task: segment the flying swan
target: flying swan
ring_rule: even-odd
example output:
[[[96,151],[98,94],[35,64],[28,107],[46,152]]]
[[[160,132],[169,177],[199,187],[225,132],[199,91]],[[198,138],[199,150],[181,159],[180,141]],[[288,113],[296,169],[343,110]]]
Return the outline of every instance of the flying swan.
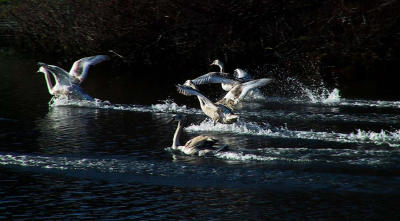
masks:
[[[96,64],[109,59],[108,55],[95,55],[97,56],[85,57],[80,59],[74,62],[72,66],[70,71],[68,72],[63,69],[59,67],[54,65],[49,65],[38,61],[39,68],[38,72],[44,73],[48,89],[51,95],[72,95],[77,96],[83,99],[90,100],[94,99],[82,91],[79,85],[85,80],[88,74],[89,67]],[[52,74],[55,80],[55,84],[54,86],[51,80],[50,74]]]
[[[197,96],[198,99],[202,110],[205,114],[213,120],[214,124],[217,122],[226,124],[230,124],[235,122],[238,120],[239,116],[234,114],[231,110],[222,104],[215,104],[201,93],[195,85],[189,80],[187,80],[184,85],[177,84],[177,88],[178,92],[182,93],[183,95],[190,96],[192,95]]]

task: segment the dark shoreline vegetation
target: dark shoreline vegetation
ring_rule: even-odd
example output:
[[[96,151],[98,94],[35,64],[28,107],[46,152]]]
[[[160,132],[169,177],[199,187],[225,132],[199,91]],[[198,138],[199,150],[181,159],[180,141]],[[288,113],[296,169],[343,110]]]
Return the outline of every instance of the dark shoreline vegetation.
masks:
[[[258,77],[271,76],[279,82],[291,77],[295,78],[308,85],[319,85],[322,81],[327,88],[339,88],[344,97],[379,99],[399,99],[400,91],[397,84],[400,44],[400,2],[395,0],[369,0],[365,1],[345,0],[326,1],[314,0],[282,1],[266,0],[202,1],[166,0],[133,1],[119,0],[98,1],[92,0],[82,1],[78,0],[0,0],[0,46],[14,49],[19,52],[34,54],[38,58],[51,61],[55,64],[68,64],[77,58],[106,52],[112,50],[124,56],[123,60],[114,62],[113,67],[128,71],[132,74],[143,72],[158,73],[159,79],[176,83],[209,70],[208,64],[215,58],[223,60],[227,65],[228,71],[240,67],[248,70]],[[279,93],[275,86],[273,93]],[[149,79],[154,76],[141,76]]]

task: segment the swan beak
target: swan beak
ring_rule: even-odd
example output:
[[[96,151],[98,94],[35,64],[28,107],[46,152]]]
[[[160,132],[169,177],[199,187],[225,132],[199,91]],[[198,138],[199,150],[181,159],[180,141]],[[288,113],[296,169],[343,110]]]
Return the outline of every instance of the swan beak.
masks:
[[[41,62],[38,62],[37,64],[39,68],[37,72],[38,73],[44,72],[42,71],[43,67],[44,66],[47,64]]]
[[[169,124],[175,120],[175,117],[174,116],[172,117],[169,119],[168,118],[167,124]]]

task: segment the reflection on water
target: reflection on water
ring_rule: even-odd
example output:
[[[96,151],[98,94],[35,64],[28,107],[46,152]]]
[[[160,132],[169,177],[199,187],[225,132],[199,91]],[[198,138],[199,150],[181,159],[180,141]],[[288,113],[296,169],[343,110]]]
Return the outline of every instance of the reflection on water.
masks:
[[[110,87],[108,76],[101,73],[90,75],[84,88],[93,96],[102,99],[88,102],[58,100],[49,105],[50,100],[43,77],[35,73],[37,68],[33,60],[10,59],[7,63],[0,62],[1,76],[5,80],[0,82],[1,99],[0,120],[0,219],[102,219],[183,219],[240,220],[245,217],[250,220],[269,219],[349,219],[353,220],[376,219],[399,219],[399,214],[394,206],[399,200],[400,166],[400,107],[398,101],[381,101],[353,100],[341,98],[338,90],[331,91],[323,90],[325,94],[319,95],[309,91],[305,100],[257,95],[256,99],[245,102],[237,112],[241,117],[240,122],[232,125],[213,124],[207,120],[194,99],[187,99],[176,92],[173,84],[154,89],[154,94],[142,97],[146,102],[125,102],[115,105],[115,101],[134,100],[140,98],[133,98],[148,91],[147,82],[140,82],[141,86],[128,88],[130,93],[119,93],[130,81],[122,78],[119,83],[114,79]],[[201,134],[216,136],[222,143],[228,144],[228,149],[213,156],[203,157],[192,157],[168,151],[177,124],[167,124],[167,120],[175,113],[185,114],[187,118],[182,141]]]
[[[90,119],[95,118],[98,113],[98,110],[93,110],[81,108],[71,108],[55,107],[50,109],[47,115],[37,123],[37,127],[40,132],[40,136],[38,138],[38,144],[44,153],[71,152],[80,152],[87,148],[94,147],[95,145],[89,136],[88,131],[89,123]]]

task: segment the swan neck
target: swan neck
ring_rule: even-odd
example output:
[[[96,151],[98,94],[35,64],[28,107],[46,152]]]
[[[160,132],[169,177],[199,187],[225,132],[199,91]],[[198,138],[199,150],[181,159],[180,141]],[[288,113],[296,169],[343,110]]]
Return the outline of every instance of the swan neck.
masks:
[[[198,99],[200,104],[201,109],[204,111],[205,107],[205,103],[203,101],[200,96],[197,96]]]
[[[46,70],[44,72],[47,85],[48,89],[50,94],[53,94],[53,87],[54,87],[51,81],[49,72]]]
[[[220,69],[220,73],[223,73],[224,71],[224,66],[221,64],[218,65]]]
[[[172,148],[175,149],[179,146],[180,146],[180,142],[179,141],[180,135],[182,131],[182,128],[181,121],[178,121],[178,125],[174,134]]]

